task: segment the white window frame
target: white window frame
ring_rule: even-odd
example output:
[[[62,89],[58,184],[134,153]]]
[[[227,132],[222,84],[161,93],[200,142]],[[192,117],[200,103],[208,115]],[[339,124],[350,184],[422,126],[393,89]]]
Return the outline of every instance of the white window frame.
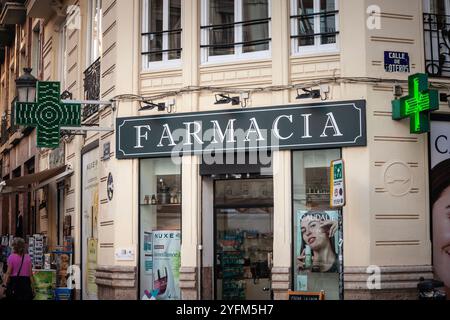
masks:
[[[88,14],[88,43],[87,50],[88,48],[87,57],[87,67],[91,66],[97,59],[101,57],[102,53],[102,13],[103,15],[102,8],[102,0],[89,0],[88,5],[89,3]],[[98,31],[98,38],[94,38],[94,22],[95,24],[94,17],[99,9],[99,15],[96,27]]]
[[[59,43],[59,72],[61,81],[61,89],[63,92],[66,88],[67,82],[67,58],[68,54],[67,49],[67,22],[65,22],[61,25],[59,35],[60,40]]]
[[[141,68],[144,72],[147,71],[151,71],[160,69],[173,68],[177,68],[181,67],[182,62],[182,58],[169,60],[169,52],[162,52],[162,61],[156,61],[152,62],[148,61],[148,55],[142,55],[142,53],[149,51],[147,37],[149,36],[141,36],[141,52],[142,58],[141,62],[142,64]],[[142,14],[141,18],[142,20],[141,33],[148,33],[148,21],[151,19],[149,10],[150,2],[151,0],[141,0],[142,10]],[[163,30],[166,31],[169,29],[169,0],[163,0]],[[162,50],[167,50],[169,47],[169,33],[163,33],[163,43]],[[183,41],[182,36],[182,30],[180,34],[181,40],[181,58],[182,54]],[[183,15],[183,0],[181,0],[181,15]]]
[[[211,64],[231,62],[246,60],[267,59],[271,57],[272,45],[272,40],[269,40],[269,50],[253,52],[243,53],[243,45],[234,45],[235,54],[216,56],[208,56],[209,48],[201,48],[201,61],[204,65]],[[201,25],[204,26],[210,25],[209,20],[209,16],[210,0],[201,0]],[[235,19],[234,22],[241,22],[243,13],[242,6],[242,0],[234,0]],[[243,41],[243,29],[242,24],[237,24],[235,27],[234,37],[235,35],[235,43],[239,43]],[[201,28],[201,45],[209,45],[209,29],[205,28]],[[268,0],[268,18],[272,18],[271,6],[272,0]],[[269,38],[272,38],[272,23],[271,19],[268,23]]]
[[[37,78],[41,76],[42,66],[42,47],[41,26],[39,22],[32,30],[32,61],[33,75]]]
[[[299,46],[299,38],[291,38],[291,51],[293,56],[301,56],[314,54],[321,53],[337,53],[339,50],[339,34],[336,34],[336,42],[333,44],[326,44],[324,45],[320,44],[321,36],[315,36],[315,44],[311,46]],[[291,33],[294,37],[298,35],[298,18],[291,18]],[[320,33],[320,15],[314,16],[314,33],[316,34]],[[297,15],[298,11],[297,0],[291,0],[291,16]],[[319,12],[320,8],[320,0],[314,0],[314,12]],[[339,13],[336,13],[335,18],[336,26],[336,30],[339,31]],[[335,0],[335,10],[339,12],[339,0]]]
[[[424,0],[423,3],[423,11],[424,13],[433,14],[438,14],[435,12],[431,12],[431,1],[429,0]],[[446,6],[445,4],[446,10],[446,15],[450,15],[450,0],[446,0]]]

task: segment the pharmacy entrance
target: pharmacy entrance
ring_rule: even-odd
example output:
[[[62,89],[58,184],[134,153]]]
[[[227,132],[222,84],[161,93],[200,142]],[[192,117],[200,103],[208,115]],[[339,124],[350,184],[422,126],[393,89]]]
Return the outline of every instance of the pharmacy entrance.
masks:
[[[271,260],[273,249],[273,179],[256,177],[248,179],[237,179],[233,178],[214,181],[215,259],[215,295],[217,300],[271,300]]]
[[[273,246],[274,196],[271,163],[272,158],[270,154],[234,154],[245,159],[241,164],[226,164],[200,165],[200,171],[202,175],[202,234],[203,251],[201,284],[203,299],[228,300],[272,300],[271,275]]]

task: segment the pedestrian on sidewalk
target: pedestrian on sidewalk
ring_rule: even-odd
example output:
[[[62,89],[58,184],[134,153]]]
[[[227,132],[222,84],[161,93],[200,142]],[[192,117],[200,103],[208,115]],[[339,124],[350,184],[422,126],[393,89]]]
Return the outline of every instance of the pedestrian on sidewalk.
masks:
[[[31,257],[25,252],[25,241],[21,238],[15,238],[12,245],[13,249],[13,254],[10,255],[8,259],[8,268],[5,277],[4,282],[6,285],[6,294],[8,299],[18,301],[27,301],[32,300],[34,295],[32,269]]]

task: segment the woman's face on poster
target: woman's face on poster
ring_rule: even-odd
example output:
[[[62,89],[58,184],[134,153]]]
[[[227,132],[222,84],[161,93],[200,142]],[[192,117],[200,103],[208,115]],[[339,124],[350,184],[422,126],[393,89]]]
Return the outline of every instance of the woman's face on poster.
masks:
[[[308,216],[303,219],[301,223],[301,230],[304,242],[311,247],[312,250],[317,251],[321,249],[326,247],[326,246],[329,241],[329,237],[325,231],[322,227],[324,221],[317,218],[312,217]]]
[[[433,207],[433,230],[434,246],[433,250],[434,256],[434,266],[437,274],[447,287],[450,287],[450,185],[443,192],[438,200]]]

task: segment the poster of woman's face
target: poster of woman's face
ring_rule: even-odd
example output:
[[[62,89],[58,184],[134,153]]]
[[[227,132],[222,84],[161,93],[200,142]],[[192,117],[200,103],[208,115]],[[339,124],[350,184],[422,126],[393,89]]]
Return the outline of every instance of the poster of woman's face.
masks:
[[[431,152],[431,172],[430,179],[431,193],[432,215],[431,217],[432,223],[433,264],[435,276],[444,283],[446,287],[450,288],[450,121],[433,121],[431,124],[430,144]]]
[[[302,271],[339,273],[339,211],[299,211],[297,214],[297,252],[297,270]]]

